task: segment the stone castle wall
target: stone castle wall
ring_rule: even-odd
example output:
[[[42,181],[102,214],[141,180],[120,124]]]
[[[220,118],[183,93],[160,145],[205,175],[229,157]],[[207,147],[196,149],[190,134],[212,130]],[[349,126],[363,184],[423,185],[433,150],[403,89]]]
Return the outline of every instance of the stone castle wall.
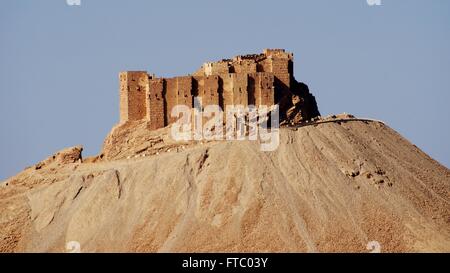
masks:
[[[224,111],[228,105],[266,105],[271,106],[277,103],[282,96],[291,93],[289,89],[293,80],[293,55],[280,49],[266,50],[261,54],[238,56],[231,59],[216,62],[206,63],[197,71],[193,75],[169,78],[157,78],[148,74],[144,71],[129,71],[120,73],[120,123],[145,119],[150,121],[150,129],[162,128],[175,122],[176,118],[170,117],[173,106],[182,104],[193,108],[194,97],[200,97],[202,101],[202,106],[211,105],[219,105]]]

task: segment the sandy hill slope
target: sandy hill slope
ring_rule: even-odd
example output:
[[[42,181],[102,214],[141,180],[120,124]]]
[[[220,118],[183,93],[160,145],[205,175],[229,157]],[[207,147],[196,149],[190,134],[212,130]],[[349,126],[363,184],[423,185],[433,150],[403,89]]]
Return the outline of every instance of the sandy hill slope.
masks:
[[[117,127],[106,140],[103,154],[96,158],[80,159],[81,148],[75,147],[61,152],[7,180],[0,187],[0,251],[41,251],[64,252],[68,242],[79,241],[82,252],[135,252],[245,251],[260,252],[332,252],[337,251],[368,252],[366,247],[369,241],[378,241],[382,252],[450,251],[450,171],[428,156],[389,127],[379,122],[350,120],[329,122],[298,128],[282,128],[279,148],[273,152],[261,152],[259,143],[255,141],[176,143],[170,141],[165,130],[147,132],[143,123],[132,128]],[[128,149],[116,149],[125,145],[129,145]]]

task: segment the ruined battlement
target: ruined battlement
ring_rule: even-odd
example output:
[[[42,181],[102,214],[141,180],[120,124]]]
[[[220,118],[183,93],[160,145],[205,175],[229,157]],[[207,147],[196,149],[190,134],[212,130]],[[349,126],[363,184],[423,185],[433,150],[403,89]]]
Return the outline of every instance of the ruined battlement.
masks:
[[[120,83],[120,123],[145,119],[150,122],[151,129],[158,129],[171,124],[176,120],[170,115],[173,107],[181,104],[193,107],[195,97],[201,98],[203,106],[210,105],[218,105],[225,110],[228,105],[264,105],[271,106],[294,94],[298,95],[303,92],[293,90],[298,86],[293,76],[293,54],[287,52],[283,49],[266,49],[260,54],[245,55],[219,61],[205,63],[193,75],[168,78],[159,78],[144,71],[131,71],[121,72],[119,77]],[[313,113],[304,113],[303,116],[307,117],[318,115],[318,110]]]
[[[233,59],[224,59],[218,62],[205,62],[202,66],[194,75],[215,75],[223,73],[247,73],[266,72],[270,72],[279,74],[286,73],[286,72],[293,76],[293,53],[286,53],[284,49],[266,49],[260,54],[252,54],[235,56]]]

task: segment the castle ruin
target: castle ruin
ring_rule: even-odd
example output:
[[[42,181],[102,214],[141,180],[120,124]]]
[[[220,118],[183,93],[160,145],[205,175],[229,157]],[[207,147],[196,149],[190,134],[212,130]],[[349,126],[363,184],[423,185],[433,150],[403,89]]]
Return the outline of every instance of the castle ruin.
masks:
[[[200,97],[203,105],[218,105],[224,110],[230,105],[241,105],[270,106],[280,104],[280,118],[286,120],[294,120],[298,122],[312,118],[319,115],[315,99],[309,92],[307,86],[295,80],[293,74],[293,54],[281,49],[266,49],[260,54],[237,56],[232,59],[226,59],[216,62],[208,62],[203,64],[200,69],[191,75],[168,78],[159,78],[144,71],[128,71],[120,73],[120,122],[125,123],[131,121],[145,120],[149,122],[150,129],[158,129],[169,125],[176,121],[171,115],[171,109],[176,105],[186,105],[193,108],[195,97]]]

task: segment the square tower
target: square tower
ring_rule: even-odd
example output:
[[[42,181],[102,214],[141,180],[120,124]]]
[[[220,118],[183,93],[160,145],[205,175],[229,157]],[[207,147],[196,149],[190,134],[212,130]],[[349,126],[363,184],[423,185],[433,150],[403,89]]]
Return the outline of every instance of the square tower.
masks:
[[[149,78],[147,72],[143,71],[128,71],[126,72],[121,72],[119,76],[120,84],[120,122],[123,123],[128,121],[132,121],[139,120],[146,118],[147,113],[146,108],[146,93],[148,92]]]

